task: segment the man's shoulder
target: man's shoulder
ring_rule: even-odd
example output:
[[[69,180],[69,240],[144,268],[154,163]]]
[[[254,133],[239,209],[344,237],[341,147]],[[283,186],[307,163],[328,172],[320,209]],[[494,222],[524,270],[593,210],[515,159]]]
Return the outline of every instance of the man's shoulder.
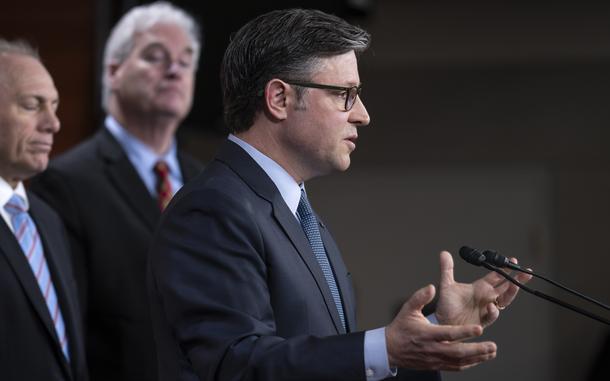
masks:
[[[215,208],[227,202],[231,204],[240,204],[245,205],[251,203],[259,198],[248,183],[231,168],[221,161],[213,160],[195,177],[184,186],[177,194],[175,198],[183,203],[203,205],[207,205],[207,207]]]
[[[103,152],[110,148],[114,148],[118,149],[118,147],[105,147],[112,144],[104,135],[103,131],[99,131],[75,146],[53,158],[50,162],[48,171],[56,171],[66,175],[84,173],[90,173],[98,169],[98,167],[104,163],[104,157]]]

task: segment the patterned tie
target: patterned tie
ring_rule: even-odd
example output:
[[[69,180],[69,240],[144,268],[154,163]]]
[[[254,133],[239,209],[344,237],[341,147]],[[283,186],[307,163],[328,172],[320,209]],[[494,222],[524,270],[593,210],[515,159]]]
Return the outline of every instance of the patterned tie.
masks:
[[[156,188],[158,196],[158,204],[161,211],[165,209],[169,203],[173,195],[172,191],[172,187],[169,178],[169,167],[165,161],[158,161],[154,167],[154,171],[157,177],[157,181]]]
[[[313,252],[320,266],[325,277],[335,303],[343,328],[346,329],[343,307],[336,281],[323,244],[318,226],[318,222],[309,203],[304,190],[302,190],[299,204],[297,210],[298,215],[303,229],[309,242]]]
[[[56,331],[64,355],[69,361],[69,351],[66,332],[63,317],[58,303],[56,291],[54,287],[43,251],[43,248],[35,224],[27,212],[24,200],[19,196],[14,194],[4,207],[6,211],[11,217],[14,233],[28,261],[32,271],[35,276],[45,301]]]

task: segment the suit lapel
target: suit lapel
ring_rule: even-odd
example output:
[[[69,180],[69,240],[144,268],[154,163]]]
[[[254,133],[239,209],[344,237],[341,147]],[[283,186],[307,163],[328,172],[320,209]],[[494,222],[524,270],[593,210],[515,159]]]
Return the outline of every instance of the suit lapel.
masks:
[[[102,128],[97,137],[99,143],[100,153],[105,160],[106,166],[105,165],[106,172],[111,182],[135,214],[139,216],[146,225],[153,231],[160,217],[160,211],[154,199],[150,194],[137,172],[118,143],[105,128]]]
[[[338,333],[345,333],[333,298],[323,273],[313,253],[310,245],[300,225],[283,200],[275,185],[260,166],[242,149],[235,143],[227,141],[220,149],[217,159],[228,165],[261,197],[270,202],[273,206],[274,217],[295,248],[312,275],[325,302],[328,312],[331,316],[335,327]]]
[[[11,266],[23,288],[26,295],[32,303],[33,307],[49,334],[52,341],[54,341],[58,356],[62,358],[62,366],[66,372],[70,373],[67,362],[61,350],[58,337],[45,301],[38,285],[37,281],[27,260],[16,238],[3,219],[0,222],[0,251],[3,252]],[[45,232],[39,231],[39,236],[44,237]],[[45,258],[49,261],[45,246]],[[38,223],[36,228],[41,230]],[[52,278],[54,283],[55,286],[55,278]]]
[[[292,214],[279,194],[275,197],[280,199],[273,203],[274,214],[276,219],[297,250],[301,258],[305,263],[315,280],[319,290],[324,298],[327,309],[332,318],[333,322],[338,333],[345,333],[336,305],[329,288],[328,283],[305,235],[301,226]],[[330,264],[333,265],[333,260]],[[340,289],[342,284],[339,284]]]
[[[75,300],[70,295],[67,290],[75,285],[66,284],[66,280],[72,279],[72,275],[65,272],[69,267],[69,263],[59,263],[61,256],[68,260],[68,248],[61,244],[58,235],[59,229],[52,229],[52,221],[45,220],[45,215],[40,210],[37,199],[28,192],[28,196],[31,205],[30,212],[32,219],[34,220],[42,242],[46,259],[62,313],[66,329],[70,351],[70,357],[72,362],[76,362],[79,351],[77,347],[78,343],[74,340],[79,333],[75,326],[77,324],[78,314]],[[70,374],[70,366],[63,353],[58,340],[56,340],[58,352],[62,360],[62,364],[65,370]],[[55,334],[55,329],[52,325],[51,327]],[[63,254],[58,251],[65,250]]]
[[[346,268],[337,245],[323,222],[319,221],[320,233],[331,265],[334,270],[336,282],[337,282],[343,303],[346,324],[348,332],[352,332],[356,329],[356,325],[354,300],[352,300],[352,296],[351,289],[352,285],[347,276],[348,272]]]

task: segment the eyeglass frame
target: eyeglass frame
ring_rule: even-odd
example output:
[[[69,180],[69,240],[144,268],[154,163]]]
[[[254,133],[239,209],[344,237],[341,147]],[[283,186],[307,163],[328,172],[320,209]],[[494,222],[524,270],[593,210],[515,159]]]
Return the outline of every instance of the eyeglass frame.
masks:
[[[321,84],[314,83],[288,80],[283,81],[292,85],[304,87],[321,89],[339,91],[345,91],[347,94],[344,107],[346,112],[350,111],[353,107],[361,93],[363,84],[361,83],[358,85],[345,87],[341,86]],[[350,95],[353,91],[354,88],[356,93],[351,104],[349,106]]]

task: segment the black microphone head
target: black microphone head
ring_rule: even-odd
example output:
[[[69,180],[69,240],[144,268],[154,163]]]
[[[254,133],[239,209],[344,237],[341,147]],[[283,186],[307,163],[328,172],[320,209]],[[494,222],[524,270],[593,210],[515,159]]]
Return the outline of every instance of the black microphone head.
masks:
[[[481,252],[476,249],[471,248],[467,246],[462,246],[459,251],[460,256],[467,262],[473,265],[477,266],[481,266],[483,262],[485,262],[486,257]]]
[[[492,250],[484,250],[483,253],[486,262],[500,268],[505,267],[507,267],[509,262],[508,258],[497,253],[496,251]]]

